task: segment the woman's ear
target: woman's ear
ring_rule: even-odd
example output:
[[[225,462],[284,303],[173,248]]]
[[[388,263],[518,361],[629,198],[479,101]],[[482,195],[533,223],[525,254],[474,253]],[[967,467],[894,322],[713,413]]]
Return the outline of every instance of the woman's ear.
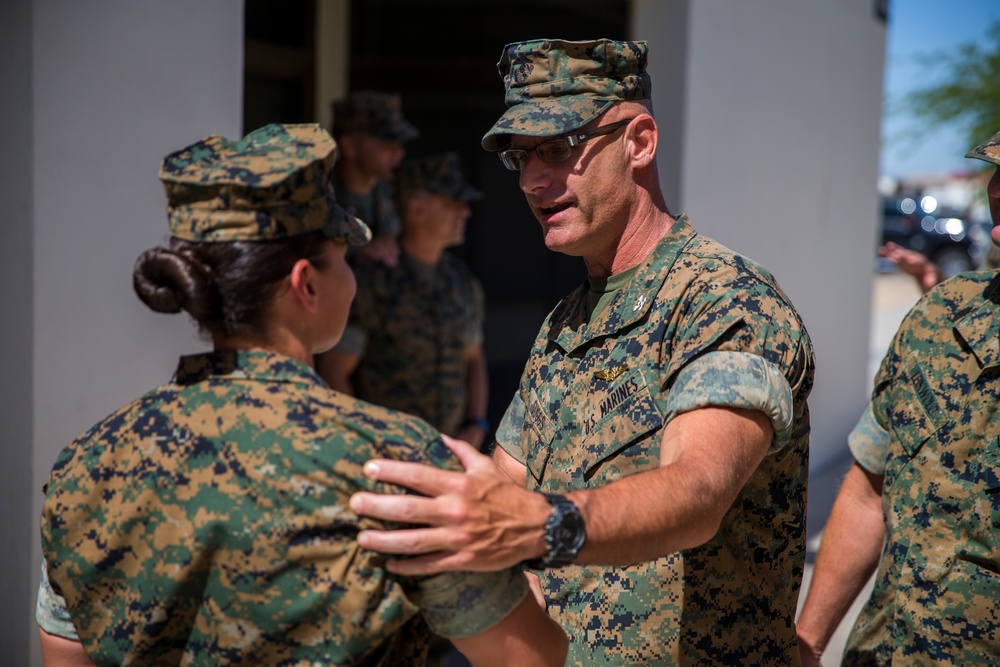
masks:
[[[291,296],[306,310],[311,313],[318,311],[319,305],[319,297],[316,284],[316,268],[306,259],[300,259],[293,266],[289,278]]]
[[[654,119],[649,114],[640,114],[631,125],[631,160],[634,168],[644,168],[650,165],[655,159],[658,140],[658,129]]]

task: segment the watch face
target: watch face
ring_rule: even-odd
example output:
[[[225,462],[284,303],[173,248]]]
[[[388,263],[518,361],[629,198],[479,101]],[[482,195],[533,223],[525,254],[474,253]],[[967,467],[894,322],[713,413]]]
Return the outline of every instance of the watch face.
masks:
[[[572,550],[576,554],[582,546],[585,536],[582,518],[576,510],[565,514],[559,527],[557,541]]]
[[[574,504],[563,496],[552,496],[547,498],[552,505],[552,513],[546,526],[547,530],[546,541],[549,548],[549,553],[546,559],[548,565],[553,566],[568,565],[574,561],[582,548],[586,538],[585,526],[582,516]]]

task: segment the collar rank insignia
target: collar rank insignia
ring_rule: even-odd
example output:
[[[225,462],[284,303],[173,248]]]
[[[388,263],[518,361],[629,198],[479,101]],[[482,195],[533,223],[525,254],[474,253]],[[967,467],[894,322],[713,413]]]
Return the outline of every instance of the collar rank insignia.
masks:
[[[621,365],[597,371],[594,374],[597,378],[607,382],[610,382],[614,380],[624,373],[629,368],[625,365]]]
[[[644,295],[640,295],[635,302],[633,307],[633,311],[637,311],[642,308],[645,303],[646,299]]]

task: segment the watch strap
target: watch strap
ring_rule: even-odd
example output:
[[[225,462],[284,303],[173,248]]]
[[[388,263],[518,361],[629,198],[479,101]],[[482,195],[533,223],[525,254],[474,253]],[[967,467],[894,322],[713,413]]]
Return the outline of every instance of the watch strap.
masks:
[[[527,568],[540,569],[570,565],[575,561],[585,542],[586,536],[584,520],[576,505],[562,494],[543,494],[552,509],[545,523],[545,542],[548,553],[543,557],[529,560],[524,563]]]

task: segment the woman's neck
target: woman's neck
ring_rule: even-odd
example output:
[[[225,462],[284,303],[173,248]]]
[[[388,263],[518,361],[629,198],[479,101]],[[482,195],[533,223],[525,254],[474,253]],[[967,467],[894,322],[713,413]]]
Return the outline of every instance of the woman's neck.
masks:
[[[303,362],[313,368],[313,354],[299,338],[283,331],[276,331],[267,336],[242,337],[238,336],[213,336],[213,346],[216,351],[226,351],[257,350],[281,354]]]

